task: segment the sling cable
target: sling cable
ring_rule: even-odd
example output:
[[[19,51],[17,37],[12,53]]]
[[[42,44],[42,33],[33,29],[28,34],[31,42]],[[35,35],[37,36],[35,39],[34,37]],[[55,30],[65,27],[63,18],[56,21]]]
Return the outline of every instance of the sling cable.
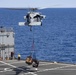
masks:
[[[34,37],[34,33],[33,31],[33,36],[32,47],[32,51],[30,52],[30,56],[27,56],[26,61],[25,59],[26,64],[31,65],[32,65],[32,66],[37,68],[39,64],[39,62],[36,57],[35,50],[35,44]]]

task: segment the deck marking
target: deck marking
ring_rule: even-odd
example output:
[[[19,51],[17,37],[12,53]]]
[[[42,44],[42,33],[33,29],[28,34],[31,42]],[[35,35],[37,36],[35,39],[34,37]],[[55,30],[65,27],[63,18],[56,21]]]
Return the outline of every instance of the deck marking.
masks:
[[[13,69],[8,68],[4,68],[4,70],[0,71],[1,72],[13,71]]]
[[[40,66],[47,65],[54,64],[52,63],[46,63],[44,64],[40,64]]]
[[[13,69],[8,68],[4,68],[4,71],[13,71]]]
[[[73,70],[76,70],[76,69],[58,69],[61,70],[71,70],[69,71]]]
[[[36,72],[43,72],[52,70],[56,70],[69,67],[73,66],[75,65],[70,65],[66,66],[58,67],[54,68],[46,69],[38,71]]]
[[[30,74],[34,75],[38,75],[33,72],[27,72],[29,73],[24,73],[24,75]]]
[[[25,71],[24,69],[20,68],[18,68],[18,67],[5,62],[1,61],[0,62],[2,63],[10,66],[14,68],[16,68],[20,70]],[[13,69],[6,68],[5,67],[3,71],[0,71],[1,72],[3,72],[12,71]],[[32,72],[27,72],[29,73],[24,73],[22,74],[27,74],[38,75]]]
[[[45,65],[55,64],[53,63],[42,63],[44,64],[40,64],[40,66]],[[24,61],[20,61],[22,62],[18,62],[8,63],[10,64],[21,63]],[[57,64],[60,65],[71,65],[69,64]],[[5,65],[7,64],[0,64],[0,66]]]
[[[41,66],[45,65],[43,66],[48,65],[54,64],[55,66],[55,64],[60,65],[70,65],[72,64],[67,64],[55,63],[47,63],[43,64],[40,64],[40,66]],[[76,66],[75,64],[74,66]]]
[[[12,62],[14,63],[10,62],[12,63],[6,62],[4,63],[13,64],[18,63],[22,63],[24,61],[20,61],[18,62]],[[0,64],[0,66],[5,65],[7,64]]]
[[[18,67],[5,62],[1,61],[0,62],[4,64],[5,64],[14,68],[16,68],[20,70],[25,71],[24,69],[20,68],[18,68]]]

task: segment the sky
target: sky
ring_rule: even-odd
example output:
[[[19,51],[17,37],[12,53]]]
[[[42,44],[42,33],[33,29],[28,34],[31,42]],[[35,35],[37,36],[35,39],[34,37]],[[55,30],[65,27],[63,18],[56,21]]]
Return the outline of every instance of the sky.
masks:
[[[2,7],[6,8],[4,7],[13,8],[24,8],[32,7],[36,8],[34,7],[41,8],[76,8],[76,0],[0,0],[0,8],[4,8]]]

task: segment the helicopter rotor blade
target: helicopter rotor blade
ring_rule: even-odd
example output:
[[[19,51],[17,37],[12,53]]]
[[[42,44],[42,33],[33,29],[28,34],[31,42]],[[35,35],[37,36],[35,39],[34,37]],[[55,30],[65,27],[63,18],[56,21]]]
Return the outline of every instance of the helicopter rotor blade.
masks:
[[[27,7],[29,8],[23,7],[24,8],[20,7],[22,8],[6,8],[4,9],[15,10],[29,10],[34,11],[39,9],[37,8],[33,8]]]

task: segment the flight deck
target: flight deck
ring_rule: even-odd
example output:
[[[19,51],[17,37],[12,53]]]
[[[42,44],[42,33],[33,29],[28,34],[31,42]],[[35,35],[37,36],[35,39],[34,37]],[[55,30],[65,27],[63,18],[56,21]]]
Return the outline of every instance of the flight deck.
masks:
[[[26,64],[24,60],[19,60],[21,61],[15,60],[6,60],[4,61],[0,61],[0,75],[75,75],[76,73],[76,65],[74,64],[69,64],[59,63],[53,62],[55,63],[51,62],[43,62],[43,61],[39,63],[39,67],[37,68],[35,68]]]

